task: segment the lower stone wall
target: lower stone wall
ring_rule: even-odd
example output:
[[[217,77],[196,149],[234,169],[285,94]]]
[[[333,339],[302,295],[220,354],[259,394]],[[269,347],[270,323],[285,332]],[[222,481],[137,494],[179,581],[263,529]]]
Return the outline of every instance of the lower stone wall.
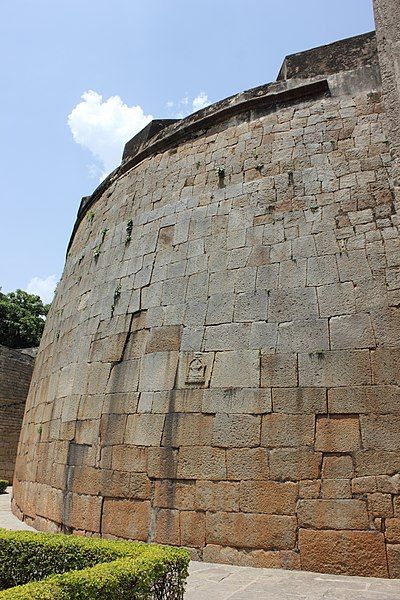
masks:
[[[16,455],[22,421],[24,413],[25,405],[33,370],[34,358],[23,351],[15,350],[0,346],[0,478],[11,482],[13,478]]]

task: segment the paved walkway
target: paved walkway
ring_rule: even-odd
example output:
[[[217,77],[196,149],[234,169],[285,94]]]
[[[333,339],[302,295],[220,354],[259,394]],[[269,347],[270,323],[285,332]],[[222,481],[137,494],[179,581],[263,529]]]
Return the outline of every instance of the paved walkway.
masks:
[[[400,600],[400,580],[394,580],[328,575],[313,573],[275,569],[260,569],[196,562],[192,562],[190,566],[190,573],[185,600]],[[13,516],[10,509],[11,488],[7,489],[8,494],[0,495],[0,527],[16,530],[33,530]]]
[[[12,514],[10,504],[11,506],[11,496],[12,488],[8,486],[6,494],[0,494],[0,528],[15,530],[27,530],[34,531],[34,529],[25,524]]]
[[[364,600],[400,600],[400,580],[394,580],[330,575],[277,569],[257,569],[253,568],[192,562],[190,568],[190,573],[185,600]]]

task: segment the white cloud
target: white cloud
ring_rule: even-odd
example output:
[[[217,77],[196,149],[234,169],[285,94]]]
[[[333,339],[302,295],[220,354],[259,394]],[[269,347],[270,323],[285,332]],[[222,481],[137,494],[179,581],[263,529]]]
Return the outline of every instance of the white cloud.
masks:
[[[197,111],[210,105],[212,103],[208,101],[208,96],[205,92],[201,92],[193,99],[192,103],[193,111]]]
[[[172,116],[176,118],[183,118],[187,116],[193,112],[195,112],[210,105],[211,103],[208,98],[208,94],[202,90],[197,96],[191,97],[188,93],[179,100],[175,102],[169,100],[166,104],[166,108],[168,108]],[[171,110],[175,108],[175,111]]]
[[[54,275],[49,275],[47,278],[33,277],[29,282],[26,288],[26,292],[40,296],[45,303],[49,303],[52,301],[57,283],[56,276]]]
[[[90,178],[94,179],[98,179],[102,177],[103,172],[99,165],[95,163],[86,164],[88,172]]]
[[[127,106],[119,96],[113,96],[103,101],[103,97],[92,89],[82,94],[82,101],[76,105],[68,116],[68,123],[75,142],[89,150],[101,164],[101,179],[120,163],[124,144],[144,127],[154,117],[145,114],[141,106]],[[93,167],[91,171],[93,175]]]

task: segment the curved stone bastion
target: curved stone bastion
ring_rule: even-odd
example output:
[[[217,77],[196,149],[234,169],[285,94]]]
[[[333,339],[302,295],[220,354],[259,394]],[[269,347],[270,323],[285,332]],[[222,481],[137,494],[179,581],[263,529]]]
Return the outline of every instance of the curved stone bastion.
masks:
[[[388,145],[374,32],[286,58],[277,82],[236,95],[177,122],[154,121],[126,145],[122,163],[80,207],[62,278],[46,323],[27,404],[14,483],[14,512],[38,528],[189,546],[194,556],[208,561],[388,577],[400,575],[400,502],[399,497],[400,443],[400,312],[400,252],[395,201],[389,171],[392,161]]]

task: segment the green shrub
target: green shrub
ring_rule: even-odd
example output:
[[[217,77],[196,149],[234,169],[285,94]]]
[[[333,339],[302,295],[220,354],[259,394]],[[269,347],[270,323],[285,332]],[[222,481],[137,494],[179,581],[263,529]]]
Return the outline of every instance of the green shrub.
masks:
[[[106,598],[110,600],[182,600],[189,558],[187,552],[181,549],[140,543],[114,541],[53,534],[42,534],[30,532],[13,532],[0,530],[0,591],[0,600],[88,600]]]
[[[5,493],[6,489],[9,485],[9,482],[6,480],[0,479],[0,494],[1,494]]]

